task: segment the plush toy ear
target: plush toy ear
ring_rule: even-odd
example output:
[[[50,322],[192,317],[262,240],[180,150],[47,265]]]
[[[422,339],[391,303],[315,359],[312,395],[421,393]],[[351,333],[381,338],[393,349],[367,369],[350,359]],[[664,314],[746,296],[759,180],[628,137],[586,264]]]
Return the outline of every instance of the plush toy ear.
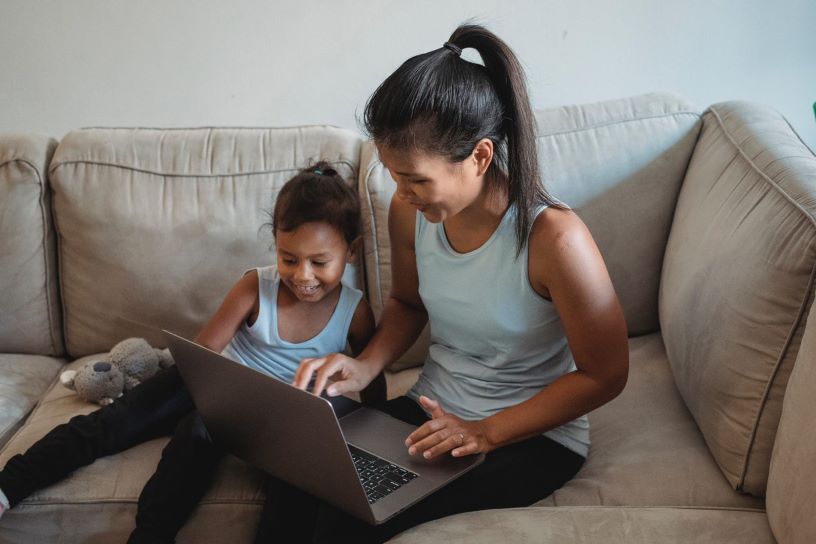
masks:
[[[77,373],[75,370],[65,370],[60,376],[60,380],[63,385],[68,388],[75,391],[74,379]]]

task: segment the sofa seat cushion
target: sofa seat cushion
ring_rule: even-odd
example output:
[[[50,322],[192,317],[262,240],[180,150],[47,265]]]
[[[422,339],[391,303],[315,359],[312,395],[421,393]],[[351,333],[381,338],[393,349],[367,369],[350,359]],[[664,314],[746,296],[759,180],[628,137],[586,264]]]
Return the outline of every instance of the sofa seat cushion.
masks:
[[[713,459],[699,430],[677,391],[667,359],[661,336],[657,333],[630,339],[630,371],[628,383],[620,396],[590,414],[591,444],[589,458],[575,478],[539,504],[550,506],[594,505],[617,506],[686,506],[763,508],[763,500],[733,491]]]
[[[526,508],[482,511],[457,515],[424,524],[403,533],[390,541],[395,544],[466,543],[494,543],[499,542],[553,544],[572,542],[584,544],[635,544],[703,542],[725,544],[732,543],[775,544],[764,512],[748,509],[715,509],[644,507],[566,507],[562,508]]]
[[[9,354],[0,354],[0,448],[4,445],[21,425],[48,387],[54,380],[57,374],[64,366],[65,360],[50,357],[35,355]]]
[[[4,516],[0,525],[0,542],[124,542],[134,525],[137,499],[145,483],[155,470],[167,438],[150,441],[113,456],[99,459],[91,465],[82,468],[66,479],[34,494]],[[249,542],[255,530],[263,501],[263,478],[260,472],[234,457],[227,457],[222,464],[212,486],[182,532],[180,542]],[[81,400],[57,380],[27,422],[0,453],[0,466],[4,466],[10,457],[25,450],[54,427],[81,413],[89,413],[99,407]],[[65,368],[74,370],[89,360],[100,359],[105,353],[80,359]]]

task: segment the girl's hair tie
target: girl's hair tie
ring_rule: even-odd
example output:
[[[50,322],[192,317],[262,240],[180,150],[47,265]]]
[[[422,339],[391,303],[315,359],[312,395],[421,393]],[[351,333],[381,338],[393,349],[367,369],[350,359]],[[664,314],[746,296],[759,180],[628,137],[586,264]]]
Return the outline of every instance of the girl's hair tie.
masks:
[[[317,168],[313,170],[313,173],[317,175],[323,175],[323,173],[322,169],[318,168]]]
[[[461,56],[462,50],[461,48],[450,42],[444,42],[443,46],[458,56]]]

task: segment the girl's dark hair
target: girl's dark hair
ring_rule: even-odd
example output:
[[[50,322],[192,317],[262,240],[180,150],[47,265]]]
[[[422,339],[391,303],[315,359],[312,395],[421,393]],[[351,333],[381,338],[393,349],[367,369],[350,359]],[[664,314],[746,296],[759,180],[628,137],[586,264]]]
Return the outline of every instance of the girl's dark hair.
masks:
[[[366,104],[363,117],[364,128],[378,145],[401,150],[413,149],[442,155],[452,162],[461,162],[472,153],[477,142],[488,137],[494,144],[494,157],[486,176],[491,189],[506,188],[510,204],[517,207],[516,229],[518,254],[523,250],[533,219],[533,211],[540,203],[561,209],[566,207],[548,194],[541,182],[535,138],[535,119],[530,105],[523,68],[512,50],[501,39],[480,25],[465,24],[458,27],[443,47],[408,59],[378,87]],[[459,53],[465,48],[473,48],[481,55],[484,66],[461,59]]]
[[[274,235],[280,230],[286,232],[293,231],[305,223],[314,222],[328,223],[339,231],[349,245],[360,236],[360,222],[361,214],[357,194],[327,162],[321,161],[297,174],[285,184],[279,193],[272,214],[271,226]]]

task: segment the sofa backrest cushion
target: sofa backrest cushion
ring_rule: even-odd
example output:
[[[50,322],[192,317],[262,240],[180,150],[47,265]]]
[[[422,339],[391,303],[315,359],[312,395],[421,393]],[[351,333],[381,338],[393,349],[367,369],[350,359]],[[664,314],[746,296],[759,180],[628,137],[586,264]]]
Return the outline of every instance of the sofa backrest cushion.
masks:
[[[799,348],[805,321],[811,306],[816,255],[816,159],[779,114],[766,107],[740,102],[713,105],[704,115],[704,126],[680,194],[664,262],[660,293],[660,317],[667,353],[680,393],[693,415],[723,473],[735,489],[761,496],[765,493],[771,453],[788,378]]]
[[[578,106],[570,106],[536,112],[541,168],[545,184],[552,194],[573,207],[590,229],[604,257],[624,310],[630,335],[644,334],[658,330],[657,296],[662,260],[678,192],[699,131],[699,114],[684,100],[668,93],[655,93],[636,97]],[[372,304],[378,317],[389,292],[391,279],[387,218],[389,203],[397,187],[378,159],[374,146],[368,142],[361,158],[361,195],[363,203],[366,239],[366,277]],[[400,367],[421,363],[427,350],[428,338],[427,332],[396,366]]]
[[[56,253],[47,176],[48,165],[57,145],[56,140],[40,135],[2,134],[0,138],[0,256],[0,352],[57,356],[64,352],[61,316],[59,302]]]
[[[653,93],[641,96],[578,106],[570,106],[538,112],[540,160],[545,184],[550,192],[573,208],[589,228],[603,256],[622,306],[630,337],[659,330],[658,309],[658,293],[661,267],[677,197],[699,133],[700,124],[699,113],[685,100],[668,93]]]
[[[770,524],[777,542],[789,544],[808,544],[816,542],[816,461],[816,434],[813,430],[816,419],[816,316],[811,312],[794,368],[791,373],[783,403],[782,413],[772,454],[767,491],[766,507]]]
[[[328,160],[351,185],[356,185],[361,139],[357,134],[330,126],[275,129],[87,129],[69,133],[59,145],[50,170],[54,194],[54,210],[59,243],[62,298],[64,306],[66,347],[73,358],[106,350],[127,336],[143,336],[154,345],[163,345],[157,328],[166,328],[192,338],[219,306],[228,290],[246,269],[275,263],[272,231],[262,228],[281,186],[299,170],[318,160]],[[349,267],[347,280],[361,287],[358,267]]]

